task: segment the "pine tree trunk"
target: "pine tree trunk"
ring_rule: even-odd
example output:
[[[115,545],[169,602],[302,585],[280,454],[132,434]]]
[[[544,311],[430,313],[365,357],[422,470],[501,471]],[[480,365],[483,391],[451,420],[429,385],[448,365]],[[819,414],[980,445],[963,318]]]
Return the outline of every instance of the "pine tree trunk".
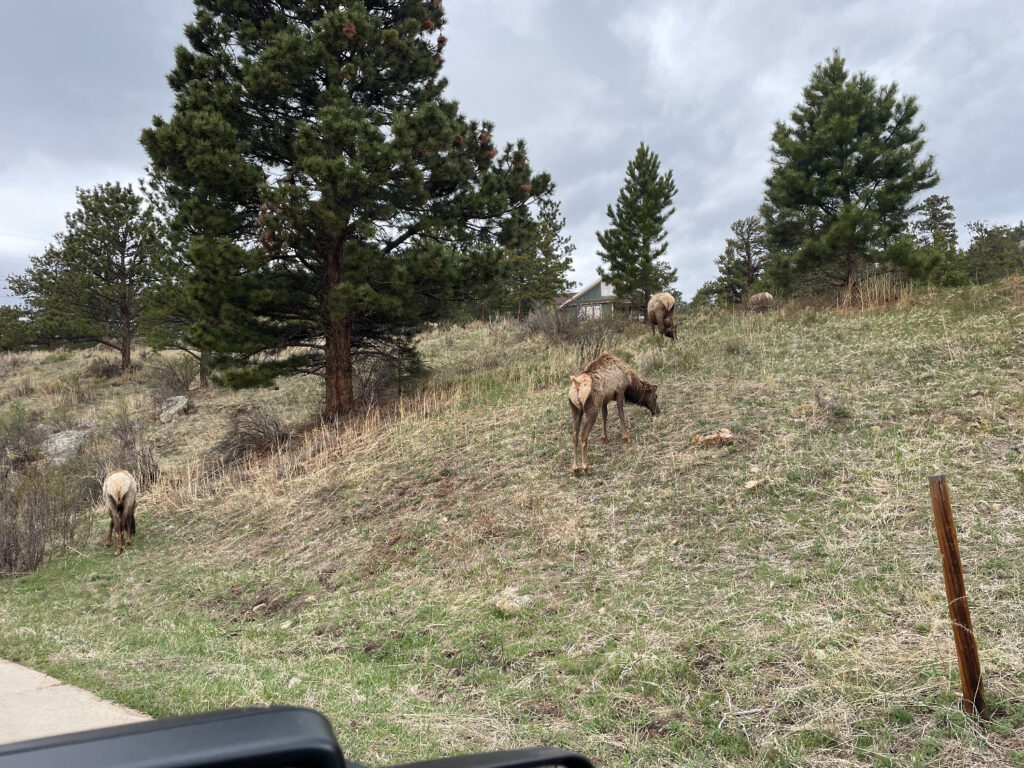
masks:
[[[126,325],[123,332],[121,344],[121,371],[123,377],[129,375],[131,364],[131,340],[132,336],[130,326]]]
[[[210,350],[201,348],[199,362],[199,385],[200,389],[205,389],[209,387],[210,383],[209,377],[210,373]]]
[[[353,378],[351,346],[351,318],[347,312],[341,317],[330,309],[331,296],[335,288],[340,284],[342,276],[341,269],[342,247],[338,252],[328,253],[325,274],[325,300],[324,321],[325,343],[325,393],[326,397],[325,416],[329,421],[350,413],[354,407]]]
[[[326,404],[325,415],[327,419],[336,419],[350,412],[354,407],[351,347],[351,320],[347,317],[340,319],[329,319],[326,324],[325,332],[325,376]]]
[[[858,287],[857,260],[852,250],[847,257],[847,271],[845,288],[848,299],[851,303],[855,300],[855,293]]]
[[[519,323],[523,323],[524,321],[523,305],[524,303],[522,298],[520,297],[518,307],[518,319]]]

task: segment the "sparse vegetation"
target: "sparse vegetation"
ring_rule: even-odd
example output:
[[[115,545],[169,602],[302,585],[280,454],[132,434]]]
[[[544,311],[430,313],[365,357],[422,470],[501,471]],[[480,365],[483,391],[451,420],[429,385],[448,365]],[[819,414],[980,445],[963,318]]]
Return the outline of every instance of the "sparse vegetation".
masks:
[[[145,422],[163,471],[139,503],[141,537],[116,561],[102,548],[108,517],[97,504],[75,551],[22,578],[0,582],[0,645],[7,656],[157,716],[250,704],[302,704],[325,711],[350,756],[368,764],[544,742],[572,746],[604,765],[1007,765],[1024,749],[1024,591],[1021,427],[1024,281],[1013,279],[988,287],[929,295],[923,288],[884,309],[831,311],[787,305],[766,314],[696,313],[678,317],[677,344],[637,331],[606,334],[604,347],[659,384],[659,417],[627,413],[633,444],[604,446],[599,476],[570,478],[568,376],[579,371],[576,346],[509,324],[433,331],[418,340],[432,377],[394,401],[334,426],[309,429],[288,446],[207,475],[202,460],[240,405],[257,404],[288,426],[316,413],[312,380],[288,377],[258,396],[218,389],[198,394],[196,413],[183,423]],[[936,472],[948,473],[993,721],[982,724],[963,715],[925,478]],[[96,389],[81,418],[108,419],[120,402],[150,402],[138,376],[117,388]],[[30,353],[16,370],[28,380],[84,368],[84,359]],[[696,432],[730,429],[735,442],[708,449],[689,446]],[[18,405],[49,418],[38,393]],[[530,597],[510,611],[508,594]]]
[[[144,384],[151,391],[156,402],[161,402],[167,398],[187,393],[199,374],[199,363],[188,354],[172,353],[152,355],[147,361],[143,372]]]
[[[281,448],[287,443],[289,436],[276,416],[264,408],[256,407],[241,409],[232,414],[229,427],[224,435],[213,448],[212,458],[225,464],[233,464],[243,459],[264,454]]]

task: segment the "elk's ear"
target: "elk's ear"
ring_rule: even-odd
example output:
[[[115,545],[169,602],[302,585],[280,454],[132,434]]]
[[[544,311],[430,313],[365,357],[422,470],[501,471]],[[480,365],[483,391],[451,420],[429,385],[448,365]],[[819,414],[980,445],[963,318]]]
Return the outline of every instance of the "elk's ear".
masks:
[[[657,385],[652,385],[652,391],[655,392],[656,392],[658,388]]]

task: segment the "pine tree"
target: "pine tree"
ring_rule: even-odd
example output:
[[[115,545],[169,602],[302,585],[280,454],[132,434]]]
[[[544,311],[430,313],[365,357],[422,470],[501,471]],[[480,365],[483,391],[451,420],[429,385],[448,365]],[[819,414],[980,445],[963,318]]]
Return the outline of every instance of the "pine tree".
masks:
[[[967,227],[973,237],[971,243],[964,253],[965,267],[971,280],[980,284],[989,282],[1024,271],[1024,220],[1016,226],[996,225],[978,221],[969,223]]]
[[[213,362],[229,385],[269,385],[277,375],[305,371],[325,376],[327,417],[339,417],[354,408],[353,360],[360,355],[389,354],[410,361],[412,336],[426,321],[440,318],[451,303],[468,298],[500,265],[498,238],[514,212],[548,190],[550,178],[532,174],[523,141],[496,149],[491,123],[469,121],[443,93],[447,81],[440,77],[444,14],[439,0],[377,0],[329,5],[312,0],[260,4],[198,0],[195,21],[185,29],[190,47],[179,47],[169,81],[177,99],[171,119],[156,118],[141,138],[175,214],[175,227],[188,234],[186,293],[203,314],[189,335],[215,352]]]
[[[664,260],[659,260],[668,250],[666,222],[675,211],[672,200],[677,191],[670,170],[664,175],[660,174],[660,159],[642,142],[627,167],[625,183],[619,193],[614,209],[609,205],[607,209],[610,227],[596,235],[601,249],[598,254],[607,266],[597,268],[599,275],[611,284],[617,297],[624,298],[636,292],[644,294],[644,307],[652,294],[668,288],[677,278],[676,271]]]
[[[25,313],[20,307],[10,306],[0,306],[0,351],[19,351],[28,347],[32,336],[31,327],[25,317]]]
[[[934,244],[941,239],[948,247],[956,249],[958,245],[958,238],[956,229],[955,210],[948,196],[933,195],[927,197],[917,208],[917,218],[913,221],[912,228],[917,245],[921,246]]]
[[[171,246],[155,264],[157,273],[156,279],[143,296],[144,309],[139,321],[139,328],[148,345],[155,349],[176,349],[192,357],[199,364],[199,388],[204,389],[210,385],[210,350],[193,341],[190,333],[202,317],[202,313],[192,300],[185,288],[189,267],[183,256],[184,250]]]
[[[910,277],[936,285],[954,286],[966,284],[968,280],[967,269],[963,253],[959,250],[954,208],[948,196],[930,195],[916,208],[916,215],[910,224],[913,241],[913,250],[907,259],[901,263],[904,272]]]
[[[94,341],[120,351],[122,374],[128,374],[131,363],[131,341],[137,332],[142,306],[140,298],[155,278],[155,262],[165,247],[165,239],[159,222],[145,202],[131,187],[107,183],[88,190],[77,190],[78,208],[65,216],[67,231],[56,235],[54,244],[47,247],[42,255],[31,257],[31,266],[21,275],[9,278],[9,286],[14,294],[24,299],[34,326],[49,337],[73,342]]]
[[[525,219],[507,247],[501,287],[509,299],[510,309],[517,311],[519,322],[524,320],[526,312],[536,304],[550,303],[559,295],[569,292],[573,284],[566,276],[572,266],[572,254],[576,247],[564,231],[565,221],[558,201],[548,196],[537,200],[536,211],[522,211],[520,215]]]
[[[932,156],[918,160],[924,145],[924,125],[914,121],[919,109],[913,96],[898,97],[896,83],[881,87],[865,72],[850,77],[838,50],[825,63],[816,67],[803,93],[803,102],[793,110],[789,123],[777,122],[773,133],[772,172],[766,182],[765,201],[761,209],[769,246],[782,272],[853,291],[865,267],[877,263],[899,263],[910,248],[905,236],[913,196],[939,183]]]
[[[742,303],[762,278],[767,254],[762,223],[759,217],[751,216],[733,222],[730,228],[734,236],[726,239],[726,250],[714,260],[719,269],[719,274],[715,281],[705,286],[705,294],[712,293],[731,303]]]
[[[210,349],[199,345],[191,336],[191,331],[202,318],[202,313],[186,289],[190,268],[186,255],[189,249],[187,230],[181,230],[166,223],[174,220],[165,195],[157,185],[149,184],[146,189],[147,200],[165,227],[167,246],[154,260],[156,276],[142,298],[144,307],[139,323],[140,332],[152,349],[173,349],[181,351],[193,358],[199,364],[199,388],[204,389],[210,385]]]

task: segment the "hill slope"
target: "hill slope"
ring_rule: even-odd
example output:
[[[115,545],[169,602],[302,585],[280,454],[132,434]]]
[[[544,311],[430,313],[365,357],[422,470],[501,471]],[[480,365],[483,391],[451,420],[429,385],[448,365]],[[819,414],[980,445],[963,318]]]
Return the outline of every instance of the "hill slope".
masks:
[[[329,716],[347,753],[369,764],[544,742],[572,747],[607,765],[1024,764],[1024,567],[1018,552],[1023,534],[1024,282],[921,298],[883,311],[838,314],[802,309],[761,316],[706,315],[682,318],[677,345],[639,333],[604,337],[603,350],[622,355],[659,387],[660,417],[626,406],[633,444],[620,443],[613,408],[610,444],[591,441],[592,476],[570,477],[568,374],[579,370],[579,348],[525,336],[517,327],[474,327],[425,335],[421,346],[436,375],[422,392],[343,430],[311,430],[288,449],[211,478],[190,457],[222,436],[205,419],[261,397],[295,421],[311,401],[309,381],[283,382],[276,393],[205,393],[194,416],[154,431],[167,471],[140,502],[137,543],[116,561],[101,545],[107,522],[99,510],[77,552],[23,578],[0,582],[0,654],[157,716],[263,702],[313,706]],[[927,476],[948,474],[989,701],[1000,709],[983,728],[959,712],[957,673],[928,498]],[[736,443],[715,450],[690,446],[696,432],[723,427],[735,433]]]

